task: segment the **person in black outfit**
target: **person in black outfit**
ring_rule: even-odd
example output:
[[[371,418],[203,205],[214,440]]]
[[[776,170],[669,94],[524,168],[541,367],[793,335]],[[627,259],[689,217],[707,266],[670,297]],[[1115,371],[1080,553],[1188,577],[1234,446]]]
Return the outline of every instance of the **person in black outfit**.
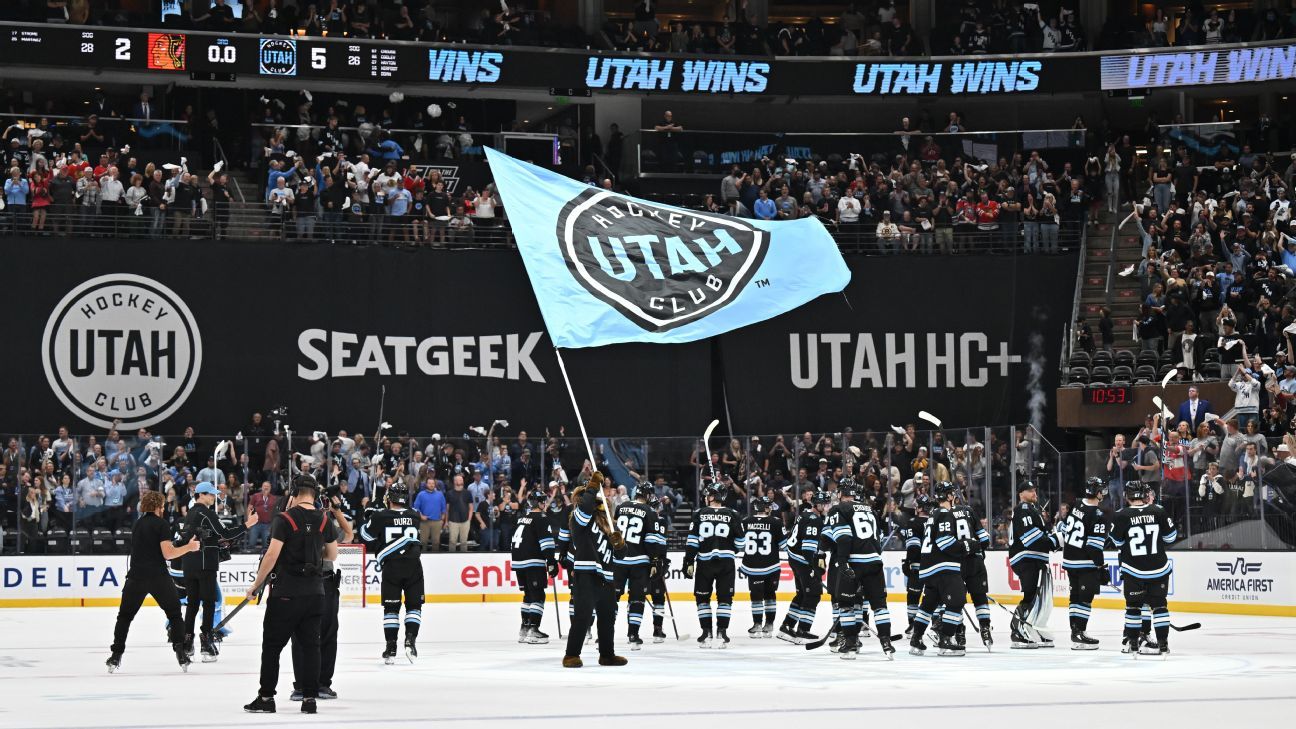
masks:
[[[115,626],[111,654],[106,663],[111,674],[119,668],[130,626],[146,596],[152,596],[169,620],[169,639],[173,646],[180,666],[186,671],[190,661],[185,646],[178,594],[167,569],[166,561],[200,550],[202,544],[195,534],[182,547],[175,546],[170,537],[173,528],[161,517],[166,498],[156,490],[142,494],[139,510],[142,515],[132,530],[130,567],[126,577]]]
[[[562,664],[564,668],[579,668],[583,666],[580,654],[586,635],[592,624],[597,624],[599,666],[625,666],[628,660],[615,654],[614,633],[617,605],[612,587],[613,573],[613,552],[624,548],[624,541],[609,523],[604,501],[597,497],[604,480],[601,472],[595,471],[588,482],[573,492],[574,507],[571,514],[569,529],[573,555],[572,590],[575,611]]]
[[[203,662],[215,662],[218,654],[212,635],[218,589],[217,584],[217,571],[223,555],[228,558],[227,547],[222,547],[222,542],[227,544],[241,538],[258,520],[255,510],[250,511],[244,526],[224,527],[213,509],[218,492],[215,485],[205,482],[195,488],[193,505],[187,515],[181,531],[181,535],[198,535],[202,546],[200,550],[187,554],[182,558],[186,604],[184,625],[186,650],[191,653],[197,615],[200,605],[203,611],[203,620],[201,632],[201,649]]]
[[[301,713],[315,714],[320,676],[320,639],[325,603],[323,577],[325,566],[337,559],[337,530],[330,519],[315,508],[319,488],[313,477],[303,476],[296,480],[295,492],[286,509],[275,517],[272,527],[270,545],[260,564],[257,575],[246,595],[253,598],[274,574],[264,620],[259,692],[254,701],[244,706],[245,711],[252,713],[276,713],[274,698],[279,675],[280,654],[291,638],[297,642],[302,660],[294,662],[294,675],[302,694]]]
[[[320,635],[320,650],[319,699],[337,699],[337,693],[332,690],[332,680],[336,666],[341,573],[331,561],[324,561],[323,568],[324,608],[322,617]],[[342,543],[352,543],[354,536],[353,527],[343,510],[344,504],[340,496],[334,496],[329,499],[329,509],[325,514],[326,522],[336,525]],[[304,645],[294,637],[292,641],[292,653],[294,666],[303,665],[308,659]],[[295,680],[291,701],[303,700],[302,686]]]

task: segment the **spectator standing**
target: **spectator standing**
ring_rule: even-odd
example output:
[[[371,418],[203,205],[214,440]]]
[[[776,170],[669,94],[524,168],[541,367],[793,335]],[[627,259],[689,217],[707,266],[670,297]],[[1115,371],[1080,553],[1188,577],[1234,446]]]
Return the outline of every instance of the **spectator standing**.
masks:
[[[440,483],[433,475],[429,475],[424,482],[424,489],[415,498],[412,508],[420,514],[420,539],[424,549],[434,552],[440,551],[440,537],[444,528],[447,506],[447,500]]]
[[[1188,423],[1191,430],[1195,433],[1205,422],[1205,415],[1210,412],[1211,405],[1209,401],[1200,398],[1198,388],[1191,385],[1188,390],[1188,397],[1178,408],[1176,424],[1183,422]]]
[[[467,543],[470,526],[474,511],[471,494],[466,490],[463,475],[456,474],[452,482],[453,486],[451,491],[446,494],[448,527],[449,533],[449,551],[467,552]]]
[[[257,514],[258,522],[250,528],[248,540],[248,550],[254,552],[259,552],[270,545],[270,528],[275,507],[275,498],[272,493],[272,487],[270,481],[264,481],[261,485],[259,491],[250,497],[247,510]]]
[[[1234,407],[1236,420],[1240,428],[1245,429],[1252,423],[1258,424],[1259,414],[1260,392],[1261,387],[1259,382],[1244,365],[1238,369],[1228,383],[1230,388],[1236,393]]]

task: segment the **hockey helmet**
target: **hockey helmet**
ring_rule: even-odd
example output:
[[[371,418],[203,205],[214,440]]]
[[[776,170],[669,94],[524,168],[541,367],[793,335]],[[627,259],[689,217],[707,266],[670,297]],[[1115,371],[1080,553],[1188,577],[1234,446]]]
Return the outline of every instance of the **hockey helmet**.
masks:
[[[717,501],[723,502],[727,496],[728,490],[726,486],[722,483],[716,482],[712,482],[705,487],[705,495],[707,499],[713,499]]]
[[[838,483],[838,489],[841,496],[855,498],[859,496],[860,492],[860,488],[852,477],[844,476]]]
[[[758,496],[751,499],[751,505],[753,512],[762,513],[766,513],[770,511],[772,502],[768,497]]]
[[[1125,498],[1128,500],[1146,501],[1150,497],[1151,491],[1147,484],[1137,481],[1131,481],[1126,484],[1124,488],[1125,492]]]
[[[408,505],[410,499],[409,492],[407,485],[401,481],[397,481],[390,486],[386,493],[386,500],[388,504],[398,503],[404,505]]]
[[[1100,478],[1094,477],[1089,477],[1085,482],[1082,491],[1085,498],[1099,498],[1106,492],[1106,485]]]
[[[959,490],[957,486],[949,481],[939,481],[932,486],[932,495],[935,501],[940,502],[954,499]]]
[[[927,494],[922,494],[916,498],[916,507],[918,511],[930,512],[935,505],[935,504],[931,496]]]
[[[826,505],[832,503],[832,497],[830,493],[822,490],[816,490],[812,497],[812,503],[816,505]]]
[[[654,485],[647,481],[641,481],[636,487],[634,494],[634,498],[642,498],[649,502],[655,500],[656,496],[656,491]]]
[[[543,508],[548,498],[546,494],[541,489],[534,489],[527,495],[527,503],[529,509]]]

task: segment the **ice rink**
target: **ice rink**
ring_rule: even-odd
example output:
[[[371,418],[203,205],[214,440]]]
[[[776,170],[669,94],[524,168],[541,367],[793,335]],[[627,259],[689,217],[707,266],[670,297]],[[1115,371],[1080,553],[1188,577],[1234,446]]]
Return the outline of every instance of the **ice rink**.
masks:
[[[1090,633],[1104,642],[1099,652],[1072,652],[1058,629],[1059,648],[1018,652],[1007,648],[1007,615],[995,610],[996,651],[987,653],[973,634],[965,658],[915,657],[902,653],[888,663],[870,639],[856,662],[841,661],[824,647],[814,652],[776,640],[751,640],[745,635],[750,622],[747,602],[737,602],[728,651],[699,650],[692,639],[647,645],[637,653],[620,643],[617,651],[631,660],[625,668],[598,668],[593,644],[584,649],[585,669],[563,669],[552,604],[541,627],[554,637],[547,646],[517,644],[517,603],[426,604],[418,665],[382,665],[381,612],[377,607],[343,609],[336,688],[340,700],[320,702],[318,716],[303,716],[289,699],[292,665],[286,650],[276,715],[248,715],[240,708],[256,694],[262,608],[251,606],[236,617],[217,664],[194,663],[188,675],[180,672],[164,643],[161,611],[146,607],[134,625],[120,672],[109,676],[104,666],[116,608],[0,609],[0,727],[195,727],[337,725],[362,726],[442,725],[609,726],[803,727],[830,721],[895,722],[892,726],[981,725],[1007,720],[1034,725],[1100,727],[1116,721],[1125,726],[1291,726],[1296,712],[1296,619],[1175,613],[1176,624],[1201,621],[1202,630],[1172,634],[1170,659],[1134,658],[1119,653],[1120,614],[1096,609]],[[676,603],[680,633],[698,634],[691,604]],[[1054,629],[1065,623],[1065,608],[1053,612]],[[828,625],[826,603],[816,628]],[[903,604],[891,604],[892,614],[904,615]]]

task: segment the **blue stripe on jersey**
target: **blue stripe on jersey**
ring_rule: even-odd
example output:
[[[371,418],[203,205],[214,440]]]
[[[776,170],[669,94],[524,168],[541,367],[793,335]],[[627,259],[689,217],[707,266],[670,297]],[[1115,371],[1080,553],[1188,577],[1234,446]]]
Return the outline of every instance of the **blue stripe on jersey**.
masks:
[[[1023,560],[1029,559],[1047,562],[1049,559],[1048,554],[1044,552],[1027,550],[1018,553],[1010,558],[1010,565],[1014,565]]]
[[[805,552],[812,555],[817,553],[818,549],[817,541],[809,541],[811,542],[806,542],[801,545],[801,551]]]
[[[1166,543],[1171,543],[1177,540],[1177,529],[1161,537],[1161,540]]]
[[[724,559],[731,560],[735,559],[735,553],[730,550],[711,550],[711,551],[700,553],[698,556],[698,560],[705,561],[715,559]]]
[[[1109,536],[1111,542],[1117,547],[1121,547],[1125,544],[1125,540],[1117,538],[1114,534]]]
[[[373,541],[374,539],[367,530],[368,525],[367,523],[361,527],[360,534],[362,540],[367,541]]]
[[[512,570],[520,570],[530,568],[545,568],[545,560],[541,559],[530,559],[512,562]]]
[[[853,553],[849,556],[848,561],[853,564],[863,564],[878,563],[882,561],[881,557],[875,553]]]
[[[376,558],[377,563],[380,564],[390,555],[411,544],[416,544],[419,542],[406,536],[402,537],[389,545],[379,552]]]
[[[913,547],[920,547],[922,542],[915,537],[910,536],[905,543],[906,548]]]
[[[550,537],[544,537],[539,540],[539,547],[541,551],[553,551],[556,547],[555,541]]]
[[[763,576],[778,573],[780,569],[780,565],[777,564],[770,567],[764,568],[749,568],[744,565],[740,566],[740,572],[745,575],[752,576]]]
[[[647,535],[644,539],[645,543],[652,544],[657,544],[664,545],[668,543],[665,536],[656,533]]]
[[[920,579],[926,579],[936,574],[943,572],[953,572],[957,573],[962,569],[958,562],[940,562],[923,569],[920,572]]]
[[[1096,564],[1090,561],[1080,560],[1070,560],[1064,559],[1062,565],[1064,569],[1096,569],[1099,567]]]
[[[1037,540],[1043,537],[1043,533],[1037,528],[1032,528],[1020,537],[1021,543],[1027,546],[1031,545]]]
[[[1168,563],[1158,570],[1146,571],[1139,570],[1122,562],[1121,567],[1121,573],[1139,579],[1155,579],[1169,575],[1171,571],[1171,567]]]
[[[939,549],[944,550],[953,544],[956,540],[952,537],[948,536],[937,538],[936,545]]]
[[[587,514],[579,508],[575,508],[572,513],[575,523],[581,526],[587,526],[592,519],[592,515]]]
[[[649,557],[646,555],[636,555],[638,556],[633,556],[617,558],[614,559],[614,563],[620,565],[647,565],[649,562]]]
[[[990,539],[988,533],[983,529],[978,529],[977,535],[977,539],[984,544],[990,544]]]
[[[686,542],[687,546],[696,547],[700,545],[700,540],[698,536],[694,535],[689,535]]]
[[[1105,540],[1101,537],[1091,537],[1086,540],[1086,546],[1098,549],[1102,549],[1105,545]]]
[[[790,561],[796,562],[800,564],[807,564],[809,563],[806,557],[799,554],[793,551],[788,553],[788,557]]]
[[[787,539],[785,538],[778,543],[778,550],[785,550],[787,546]]]

